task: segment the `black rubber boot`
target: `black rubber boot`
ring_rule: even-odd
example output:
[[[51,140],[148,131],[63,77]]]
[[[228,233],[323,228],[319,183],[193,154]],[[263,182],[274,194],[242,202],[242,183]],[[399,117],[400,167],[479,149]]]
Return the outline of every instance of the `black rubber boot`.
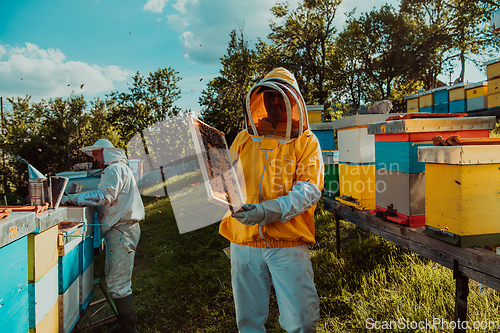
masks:
[[[138,333],[136,328],[137,318],[137,314],[133,297],[133,295],[130,295],[123,298],[113,299],[118,313],[118,323],[109,330],[110,333]]]

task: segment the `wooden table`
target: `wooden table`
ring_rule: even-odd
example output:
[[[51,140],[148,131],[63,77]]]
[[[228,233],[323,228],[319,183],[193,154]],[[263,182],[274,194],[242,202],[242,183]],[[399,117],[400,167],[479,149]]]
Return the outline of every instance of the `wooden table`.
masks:
[[[338,230],[338,219],[344,219],[362,228],[439,264],[453,270],[456,283],[455,310],[455,321],[465,321],[467,312],[467,297],[469,292],[468,283],[469,278],[495,290],[500,292],[500,256],[494,252],[480,247],[466,248],[457,247],[440,240],[433,238],[422,233],[423,227],[415,228],[407,227],[378,218],[372,213],[355,209],[330,198],[323,197],[324,205],[326,210],[335,214]],[[337,251],[340,249],[339,234],[337,234]],[[455,332],[466,332],[456,328]]]

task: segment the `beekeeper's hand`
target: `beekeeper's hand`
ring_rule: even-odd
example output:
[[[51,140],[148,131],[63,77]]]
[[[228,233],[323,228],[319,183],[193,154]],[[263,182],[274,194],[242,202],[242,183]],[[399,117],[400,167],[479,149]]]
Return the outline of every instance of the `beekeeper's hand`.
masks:
[[[72,201],[71,197],[67,195],[63,195],[60,202],[60,205],[65,206],[73,205],[77,205],[77,203]]]
[[[71,194],[75,194],[81,192],[82,188],[84,187],[82,183],[78,182],[74,182],[68,187],[67,192],[67,193]]]
[[[232,214],[232,217],[239,221],[241,223],[247,225],[253,225],[257,224],[262,225],[266,225],[273,222],[278,221],[282,218],[282,211],[280,206],[277,200],[268,200],[261,203],[253,204],[245,204],[239,211]]]

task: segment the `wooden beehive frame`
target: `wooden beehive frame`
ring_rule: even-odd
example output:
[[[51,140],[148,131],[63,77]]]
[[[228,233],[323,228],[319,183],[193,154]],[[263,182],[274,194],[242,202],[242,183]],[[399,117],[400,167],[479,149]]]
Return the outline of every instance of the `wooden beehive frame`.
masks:
[[[190,115],[189,114],[188,121],[190,130],[205,186],[208,195],[209,201],[224,207],[228,207],[232,211],[238,210],[244,203],[244,201],[240,185],[238,181],[237,174],[235,169],[231,162],[232,161],[227,144],[224,133],[210,126]],[[226,189],[226,196],[215,189],[214,182],[215,180],[212,174],[211,165],[211,157],[205,146],[207,139],[205,135],[200,131],[200,127],[202,127],[218,137],[222,146],[217,149],[229,163],[227,171],[223,173],[223,176],[218,177],[217,181],[221,181],[225,189],[229,188],[227,183],[231,182],[231,186],[232,192],[230,196]]]

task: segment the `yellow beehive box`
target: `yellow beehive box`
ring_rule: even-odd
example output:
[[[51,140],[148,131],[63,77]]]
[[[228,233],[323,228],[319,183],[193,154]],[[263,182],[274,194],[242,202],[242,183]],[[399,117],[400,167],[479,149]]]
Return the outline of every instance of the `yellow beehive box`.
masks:
[[[500,93],[500,78],[496,79],[490,80],[488,82],[488,95],[497,94],[495,93]]]
[[[426,233],[432,236],[462,247],[493,245],[500,244],[500,224],[498,220],[500,209],[500,145],[425,147],[419,148],[419,162],[425,162],[425,201]]]
[[[28,283],[29,295],[28,307],[29,309],[29,325],[30,329],[35,329],[35,332],[45,333],[58,332],[58,296],[58,266],[54,265],[42,278],[35,283]],[[41,329],[40,326],[45,327],[52,327],[52,323],[43,322],[48,319],[51,322],[56,321],[56,329],[54,330]],[[52,312],[55,304],[55,314]]]
[[[40,233],[28,235],[28,280],[31,282],[36,282],[54,266],[58,261],[58,225],[56,225]]]
[[[487,96],[488,94],[488,81],[482,81],[484,82],[480,82],[473,84],[472,84],[466,87],[466,93],[467,99],[477,98],[478,97]]]
[[[340,196],[335,198],[344,204],[363,210],[370,210],[375,209],[376,205],[375,198],[375,164],[369,164],[359,165],[353,164],[345,164],[339,163],[339,170]]]
[[[322,122],[322,118],[324,107],[323,105],[308,105],[306,106],[307,110],[308,118],[309,123],[320,123]]]
[[[488,108],[495,108],[500,107],[500,91],[499,93],[488,95],[487,100],[488,104]]]
[[[408,112],[406,113],[417,113],[421,110],[417,109],[411,109],[406,111]]]
[[[419,96],[419,108],[421,109],[425,107],[433,106],[434,104],[434,96],[431,90],[428,91],[424,92]]]
[[[487,72],[487,76],[488,80],[495,78],[500,77],[500,58],[496,58],[486,62],[483,64],[486,66]]]
[[[465,91],[466,84],[464,83],[460,83],[449,87],[449,99],[450,103],[452,101],[463,100],[467,98]]]
[[[407,112],[412,112],[412,111],[409,110],[416,110],[414,109],[418,110],[413,112],[419,112],[418,111],[419,107],[419,94],[412,94],[414,95],[409,95],[404,97],[407,103]]]
[[[59,318],[58,311],[59,305],[60,304],[56,303],[55,304],[50,310],[47,315],[43,318],[39,325],[34,328],[29,328],[29,333],[59,333]]]

